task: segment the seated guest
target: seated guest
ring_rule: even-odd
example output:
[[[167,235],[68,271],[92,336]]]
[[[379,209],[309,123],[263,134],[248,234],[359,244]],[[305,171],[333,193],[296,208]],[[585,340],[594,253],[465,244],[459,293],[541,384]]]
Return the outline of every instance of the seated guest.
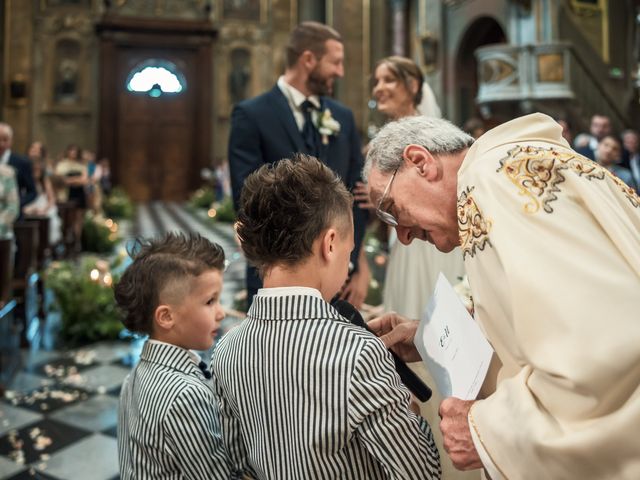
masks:
[[[599,141],[595,154],[597,162],[619,178],[628,185],[636,190],[636,186],[630,170],[619,165],[622,151],[620,140],[615,135],[606,135]]]
[[[305,479],[320,478],[365,479],[380,478],[427,479],[440,477],[440,462],[429,425],[410,410],[410,395],[395,372],[393,359],[378,338],[347,321],[328,303],[340,290],[348,273],[350,253],[354,247],[352,196],[337,176],[326,166],[312,157],[300,157],[263,166],[247,178],[242,192],[236,229],[244,254],[260,273],[264,287],[258,291],[244,322],[223,337],[211,358],[216,394],[219,400],[224,442],[230,457],[233,471],[242,471],[256,479]]]
[[[198,355],[190,350],[208,350],[225,314],[219,302],[224,268],[224,253],[221,247],[196,234],[188,237],[170,233],[161,239],[152,240],[140,248],[115,288],[115,298],[124,315],[123,323],[130,331],[151,335],[143,348],[139,363],[125,380],[121,389],[117,431],[120,475],[122,479],[197,479],[229,479],[228,466],[220,438],[219,421],[210,382],[211,375]]]
[[[12,152],[13,131],[10,125],[0,122],[0,164],[9,165],[15,170],[20,202],[20,210],[25,205],[34,200],[37,195],[37,193],[33,177],[31,165],[28,159],[16,154]]]

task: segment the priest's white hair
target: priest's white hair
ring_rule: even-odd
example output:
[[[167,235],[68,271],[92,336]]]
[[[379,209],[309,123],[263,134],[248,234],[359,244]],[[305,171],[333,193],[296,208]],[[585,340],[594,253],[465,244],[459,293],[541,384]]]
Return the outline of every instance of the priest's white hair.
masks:
[[[418,116],[410,116],[389,123],[382,128],[370,142],[366,160],[363,170],[363,179],[367,180],[373,164],[383,173],[390,173],[399,168],[403,161],[402,155],[406,146],[412,144],[423,146],[432,154],[436,156],[440,154],[454,154],[471,146],[474,141],[472,137],[447,120],[432,117]]]

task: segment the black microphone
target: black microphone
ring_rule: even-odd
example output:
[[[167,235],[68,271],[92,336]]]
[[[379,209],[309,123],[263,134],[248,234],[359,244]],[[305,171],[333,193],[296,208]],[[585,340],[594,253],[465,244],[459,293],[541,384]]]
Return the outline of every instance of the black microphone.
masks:
[[[395,352],[389,350],[393,357],[396,371],[407,388],[422,402],[429,400],[432,395],[432,390],[408,367],[404,361],[399,358]],[[331,305],[337,310],[339,314],[345,318],[351,323],[363,328],[375,335],[375,334],[367,325],[359,311],[355,307],[345,300],[334,300]]]

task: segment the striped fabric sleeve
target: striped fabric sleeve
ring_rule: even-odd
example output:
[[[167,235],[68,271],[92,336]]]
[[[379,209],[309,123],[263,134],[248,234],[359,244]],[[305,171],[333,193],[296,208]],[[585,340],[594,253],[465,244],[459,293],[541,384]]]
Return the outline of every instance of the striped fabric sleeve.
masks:
[[[247,456],[245,446],[242,437],[240,423],[234,414],[215,373],[213,377],[214,390],[219,410],[223,441],[229,460],[230,467],[232,474],[231,478],[242,478],[242,474],[247,468]]]
[[[229,479],[229,466],[221,436],[221,430],[216,406],[210,392],[191,385],[183,389],[173,402],[166,415],[163,423],[169,448],[185,479]]]
[[[426,422],[409,410],[410,395],[395,371],[393,361],[381,342],[377,341],[366,342],[357,360],[351,379],[349,401],[349,417],[353,430],[367,450],[379,461],[390,479],[438,479],[441,475],[439,455],[430,428]]]

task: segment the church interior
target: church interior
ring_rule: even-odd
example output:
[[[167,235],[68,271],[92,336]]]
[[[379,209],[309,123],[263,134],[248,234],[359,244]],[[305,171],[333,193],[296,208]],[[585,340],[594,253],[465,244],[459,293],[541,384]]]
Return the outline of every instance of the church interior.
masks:
[[[418,65],[442,117],[472,134],[474,127],[484,131],[527,113],[541,112],[565,123],[569,143],[588,130],[594,116],[606,117],[616,133],[640,130],[640,0],[0,0],[0,121],[11,128],[10,151],[33,161],[35,170],[64,171],[65,162],[85,162],[101,173],[83,207],[73,202],[72,193],[52,180],[57,202],[55,223],[41,214],[16,219],[11,237],[0,241],[0,479],[109,480],[119,478],[116,438],[118,398],[123,380],[138,360],[144,339],[123,330],[112,300],[112,285],[128,261],[127,250],[137,238],[157,236],[170,231],[196,232],[224,247],[227,265],[221,302],[227,311],[222,330],[231,329],[244,318],[245,261],[234,234],[234,214],[229,183],[228,146],[234,105],[272,89],[286,65],[284,46],[293,27],[309,19],[329,25],[341,34],[344,47],[344,77],[337,80],[331,96],[351,110],[362,145],[366,145],[385,123],[372,92],[372,73],[379,59],[392,55],[408,57]],[[372,276],[366,304],[373,315],[381,302],[388,246],[371,232],[365,241]],[[480,479],[479,471],[459,472],[443,457],[443,479]]]

